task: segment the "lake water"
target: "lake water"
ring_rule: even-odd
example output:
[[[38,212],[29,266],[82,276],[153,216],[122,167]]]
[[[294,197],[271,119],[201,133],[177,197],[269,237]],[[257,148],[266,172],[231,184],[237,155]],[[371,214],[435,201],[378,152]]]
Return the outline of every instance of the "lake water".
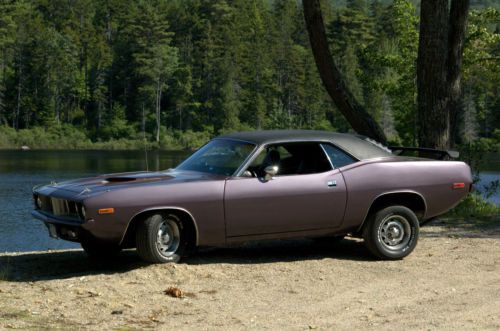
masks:
[[[106,173],[146,170],[145,152],[134,151],[0,151],[0,252],[26,251],[71,248],[80,248],[78,244],[52,239],[48,235],[45,225],[40,221],[32,219],[30,213],[33,207],[31,196],[32,187],[37,185],[74,178],[92,176],[99,174]],[[184,152],[162,152],[148,152],[148,162],[149,170],[160,170],[174,167],[190,153]],[[488,155],[488,159],[481,173],[481,181],[479,187],[494,180],[500,179],[500,153]],[[491,200],[500,206],[500,191]]]

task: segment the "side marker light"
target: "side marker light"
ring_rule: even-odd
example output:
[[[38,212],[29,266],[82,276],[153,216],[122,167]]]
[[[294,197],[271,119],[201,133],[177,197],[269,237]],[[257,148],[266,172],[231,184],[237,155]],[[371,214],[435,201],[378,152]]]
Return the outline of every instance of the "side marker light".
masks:
[[[99,209],[98,212],[100,215],[105,214],[113,214],[114,212],[114,208],[101,208],[103,209]]]

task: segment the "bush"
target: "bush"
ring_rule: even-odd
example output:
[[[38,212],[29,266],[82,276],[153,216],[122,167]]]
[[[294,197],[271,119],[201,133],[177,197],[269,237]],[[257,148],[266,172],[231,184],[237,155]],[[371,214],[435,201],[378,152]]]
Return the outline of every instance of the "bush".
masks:
[[[500,186],[500,182],[497,180],[484,187],[481,191],[478,189],[467,196],[459,205],[449,212],[449,215],[462,218],[475,217],[487,217],[500,215],[500,206],[486,200],[496,194]],[[479,182],[479,173],[484,164],[484,156],[489,152],[497,152],[500,145],[500,139],[494,138],[495,139],[481,138],[472,143],[467,143],[459,146],[460,155],[460,159],[470,165],[473,177],[473,183],[476,184]],[[495,135],[500,134],[500,130],[495,130]]]
[[[17,134],[17,132],[13,129],[7,126],[0,126],[0,148],[2,149],[13,148],[14,145],[15,147],[15,141]]]
[[[500,206],[488,201],[483,197],[481,193],[477,192],[473,192],[466,197],[458,206],[451,210],[447,215],[460,218],[481,217],[487,217],[496,216],[500,215]]]
[[[132,137],[137,139],[137,133],[133,125],[128,124],[127,121],[120,119],[115,119],[105,125],[99,131],[98,135],[100,140],[105,141],[126,139],[130,139]]]
[[[179,140],[179,141],[181,145],[184,149],[189,149],[191,150],[199,148],[211,139],[211,135],[207,132],[196,132],[189,130],[187,130],[187,131],[181,134]]]

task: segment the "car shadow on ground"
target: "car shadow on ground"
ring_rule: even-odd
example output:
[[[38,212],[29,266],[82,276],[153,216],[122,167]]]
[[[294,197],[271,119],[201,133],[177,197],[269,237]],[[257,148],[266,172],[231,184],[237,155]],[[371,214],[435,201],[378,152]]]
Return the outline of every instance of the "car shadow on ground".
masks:
[[[85,276],[90,275],[123,273],[141,267],[145,265],[133,251],[125,251],[112,260],[101,261],[88,259],[85,253],[81,250],[69,250],[67,251],[55,251],[5,254],[0,257],[0,280],[19,282],[41,281],[45,280],[62,279]]]
[[[226,248],[213,248],[201,249],[195,254],[185,259],[184,263],[191,265],[224,263],[229,264],[259,264],[281,262],[288,262],[326,259],[324,258],[359,261],[375,261],[361,241],[347,237],[339,242],[329,242],[327,238],[319,240],[309,239],[286,240],[255,242],[249,243],[242,246]]]
[[[190,256],[183,259],[182,263],[189,265],[215,264],[219,263],[234,264],[256,264],[328,259],[350,260],[370,262],[378,261],[371,256],[361,240],[347,237],[336,243],[325,240],[302,239],[256,242],[233,248],[208,248],[200,249]],[[142,262],[134,250],[126,250],[113,260],[101,261],[89,260],[84,252],[80,250],[19,253],[4,254],[0,256],[0,281],[27,282],[70,278],[102,274],[118,274],[149,266],[146,262]],[[482,221],[434,220],[421,229],[421,238],[445,237],[484,238],[500,239],[500,217]]]
[[[111,260],[102,261],[90,260],[82,250],[69,250],[64,251],[17,253],[7,254],[0,256],[0,281],[25,282],[75,278],[84,276],[104,274],[110,275],[124,273],[150,265],[142,261],[134,250],[127,250]],[[336,259],[344,259],[364,261],[374,261],[362,243],[353,239],[346,239],[334,244],[327,241],[319,241],[307,239],[293,240],[271,241],[251,243],[240,247],[228,248],[203,248],[198,250],[190,256],[184,258],[182,262],[187,265],[195,265],[225,263],[236,264],[255,264],[309,260],[315,260],[327,258]]]

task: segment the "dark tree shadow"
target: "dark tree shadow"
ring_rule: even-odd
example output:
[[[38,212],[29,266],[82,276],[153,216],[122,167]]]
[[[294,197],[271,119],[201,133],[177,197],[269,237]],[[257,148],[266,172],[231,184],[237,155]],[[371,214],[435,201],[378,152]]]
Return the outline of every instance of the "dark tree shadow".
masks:
[[[496,239],[500,238],[500,215],[484,218],[464,219],[444,218],[431,221],[421,228],[421,237],[427,237],[470,238],[492,238]]]

